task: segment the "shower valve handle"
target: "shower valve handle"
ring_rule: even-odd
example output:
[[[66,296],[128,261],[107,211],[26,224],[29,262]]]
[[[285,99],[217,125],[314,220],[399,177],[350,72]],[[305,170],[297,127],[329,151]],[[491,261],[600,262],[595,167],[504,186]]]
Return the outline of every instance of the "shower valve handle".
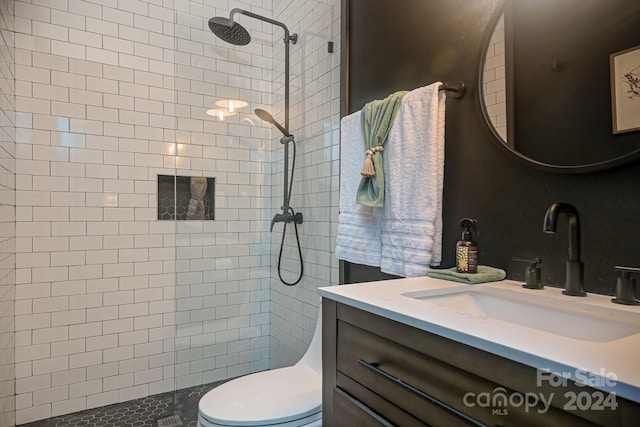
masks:
[[[299,212],[294,214],[289,213],[279,214],[275,214],[271,222],[270,231],[273,231],[274,224],[279,222],[283,222],[288,223],[293,222],[296,224],[301,224],[303,221],[303,214]]]

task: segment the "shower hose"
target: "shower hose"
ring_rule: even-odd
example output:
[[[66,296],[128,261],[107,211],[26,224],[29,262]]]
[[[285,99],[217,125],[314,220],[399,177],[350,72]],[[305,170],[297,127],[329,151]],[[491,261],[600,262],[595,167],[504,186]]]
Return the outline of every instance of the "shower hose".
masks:
[[[282,258],[287,226],[287,221],[284,221],[282,236],[278,259],[277,271],[281,282],[287,286],[296,286],[302,279],[304,270],[300,239],[298,233],[297,224],[294,219],[293,223],[297,245],[300,264],[300,270],[299,275],[294,282],[288,282],[282,277],[281,264]],[[287,194],[287,200],[285,200],[286,212],[291,214],[292,218],[295,217],[295,211],[290,205],[291,194],[293,183],[293,178],[295,169],[296,151],[296,144],[295,139],[292,140],[293,152],[290,176],[288,193]],[[284,165],[284,167],[288,167],[288,165]]]

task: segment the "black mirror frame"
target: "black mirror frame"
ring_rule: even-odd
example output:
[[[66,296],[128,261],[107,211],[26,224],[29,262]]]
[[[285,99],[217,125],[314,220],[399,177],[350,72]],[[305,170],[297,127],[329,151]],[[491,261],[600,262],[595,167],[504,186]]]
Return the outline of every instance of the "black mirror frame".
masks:
[[[504,150],[521,162],[537,169],[556,173],[581,174],[602,171],[626,164],[640,158],[640,149],[632,151],[624,155],[600,162],[578,165],[557,165],[541,162],[524,155],[518,152],[507,145],[491,123],[484,100],[484,95],[483,91],[484,83],[484,65],[486,61],[487,49],[496,25],[502,14],[506,5],[511,0],[501,0],[495,10],[489,22],[481,44],[483,51],[480,57],[480,62],[478,68],[478,82],[477,89],[478,111],[480,112],[482,125],[493,140],[497,144]]]

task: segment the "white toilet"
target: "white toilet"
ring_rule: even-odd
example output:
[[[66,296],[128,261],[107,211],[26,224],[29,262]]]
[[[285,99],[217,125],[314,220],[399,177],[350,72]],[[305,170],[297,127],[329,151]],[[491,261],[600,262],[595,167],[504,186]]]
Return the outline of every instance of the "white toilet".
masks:
[[[218,386],[203,396],[199,403],[198,427],[258,426],[291,427],[321,427],[322,423],[321,407],[322,403],[322,366],[321,349],[322,333],[321,306],[310,346],[300,361],[293,366],[260,372],[241,377]]]

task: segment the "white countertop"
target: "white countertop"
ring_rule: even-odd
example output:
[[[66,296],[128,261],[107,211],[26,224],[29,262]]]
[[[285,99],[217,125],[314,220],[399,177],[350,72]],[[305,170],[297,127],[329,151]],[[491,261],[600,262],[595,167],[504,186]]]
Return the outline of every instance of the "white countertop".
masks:
[[[603,308],[622,315],[640,315],[640,306],[626,306],[612,303],[610,296],[590,294],[586,297],[573,297],[562,295],[562,289],[548,287],[543,290],[530,290],[522,288],[522,283],[508,280],[477,285],[468,285],[426,277],[420,277],[337,286],[323,287],[318,290],[321,296],[410,326],[454,340],[539,369],[547,369],[554,373],[562,374],[574,380],[640,403],[640,332],[614,340],[594,341],[575,339],[495,319],[475,316],[431,304],[421,300],[402,295],[409,292],[453,288],[480,286],[504,289],[529,294],[534,298],[540,295],[557,299],[558,303],[566,304]]]

